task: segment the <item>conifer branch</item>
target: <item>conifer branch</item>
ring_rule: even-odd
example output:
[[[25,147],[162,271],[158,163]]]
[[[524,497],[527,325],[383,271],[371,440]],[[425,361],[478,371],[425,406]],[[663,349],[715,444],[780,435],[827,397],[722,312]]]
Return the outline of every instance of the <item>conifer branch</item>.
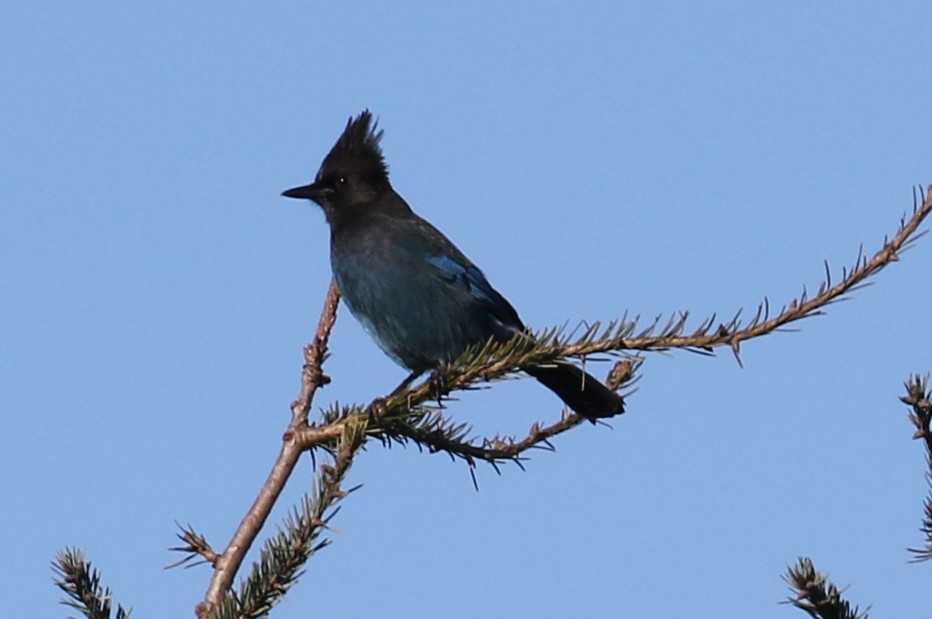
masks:
[[[911,548],[907,549],[914,555],[913,561],[918,562],[932,559],[932,431],[930,431],[930,422],[932,422],[932,390],[930,390],[930,374],[924,376],[912,375],[905,382],[906,394],[899,399],[912,408],[908,417],[916,428],[916,432],[911,436],[915,440],[924,440],[927,464],[926,479],[930,490],[924,502],[924,515],[920,529],[925,537],[925,546],[921,548]]]
[[[112,595],[109,588],[103,588],[100,583],[100,574],[85,558],[83,551],[75,548],[66,548],[59,552],[52,566],[55,574],[55,584],[68,596],[60,603],[79,611],[88,619],[111,619]],[[116,619],[129,619],[132,610],[125,610],[117,604]]]
[[[692,332],[686,333],[687,312],[672,316],[661,328],[659,317],[648,327],[637,333],[637,321],[613,321],[600,330],[599,322],[592,325],[582,337],[573,343],[562,341],[557,336],[552,339],[553,352],[559,351],[562,355],[583,357],[595,353],[613,353],[621,351],[662,351],[679,348],[701,352],[708,352],[717,347],[728,346],[738,355],[741,342],[780,330],[791,323],[824,313],[824,308],[835,302],[846,299],[846,295],[868,284],[869,279],[890,264],[899,260],[899,256],[910,247],[925,232],[919,233],[918,228],[932,211],[932,186],[930,186],[923,201],[919,188],[915,191],[912,215],[901,217],[899,229],[892,238],[885,237],[882,245],[869,259],[864,255],[862,246],[853,265],[842,269],[841,280],[833,286],[830,268],[825,264],[826,276],[817,289],[815,296],[810,297],[805,287],[801,295],[782,307],[779,313],[771,319],[769,300],[765,298],[750,321],[742,323],[740,310],[728,322],[716,324],[715,315],[706,319]]]
[[[867,619],[869,609],[862,612],[856,606],[852,609],[849,603],[840,596],[844,591],[839,591],[834,584],[830,582],[826,576],[818,572],[809,558],[800,557],[796,566],[788,567],[784,580],[797,594],[784,601],[806,612],[814,619]]]
[[[548,425],[537,422],[533,424],[524,438],[519,439],[513,436],[471,437],[471,427],[464,423],[456,424],[435,410],[420,417],[411,422],[403,417],[393,418],[383,425],[378,420],[368,428],[369,435],[382,441],[411,442],[430,452],[444,451],[454,458],[461,458],[473,467],[476,461],[485,461],[497,469],[498,464],[510,461],[520,466],[524,459],[523,454],[534,447],[554,451],[550,439],[579,425],[588,419],[569,410],[560,419]],[[641,363],[641,359],[634,358],[616,363],[606,383],[613,391],[628,386],[634,380],[635,370]]]

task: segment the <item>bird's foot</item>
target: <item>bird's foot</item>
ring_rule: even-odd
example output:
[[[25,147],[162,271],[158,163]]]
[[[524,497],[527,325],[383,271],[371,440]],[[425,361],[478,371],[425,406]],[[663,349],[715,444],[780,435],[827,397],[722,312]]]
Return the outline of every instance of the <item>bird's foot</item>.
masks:
[[[437,401],[438,406],[442,406],[442,401],[443,397],[447,392],[447,385],[444,377],[449,369],[449,364],[445,363],[441,363],[430,375],[428,379],[428,384],[433,397]]]
[[[370,423],[376,422],[387,414],[388,411],[386,398],[375,398],[367,408],[366,411],[367,416]]]

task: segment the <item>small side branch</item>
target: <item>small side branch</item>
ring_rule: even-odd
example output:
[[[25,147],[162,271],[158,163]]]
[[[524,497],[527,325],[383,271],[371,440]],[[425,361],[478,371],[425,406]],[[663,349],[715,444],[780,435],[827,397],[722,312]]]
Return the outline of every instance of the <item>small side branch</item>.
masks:
[[[215,567],[220,557],[212,548],[204,536],[196,532],[190,525],[182,526],[176,522],[181,531],[175,535],[183,542],[182,546],[173,547],[168,550],[184,553],[186,556],[180,560],[167,566],[166,569],[184,565],[190,567],[204,563],[208,563]],[[200,557],[200,561],[195,560]]]
[[[59,552],[53,565],[55,576],[55,584],[68,596],[61,603],[79,611],[88,619],[110,619],[113,599],[110,589],[101,586],[99,573],[85,558],[83,551],[75,548],[67,548]],[[129,619],[131,611],[117,604],[116,619]]]
[[[784,601],[806,612],[815,619],[867,619],[869,609],[860,612],[856,605],[853,609],[848,602],[841,597],[844,590],[840,590],[824,575],[818,572],[809,558],[801,557],[795,566],[788,567],[784,580],[796,594]]]
[[[907,549],[914,555],[913,561],[918,562],[932,559],[932,431],[930,431],[930,422],[932,422],[932,390],[930,390],[930,374],[925,376],[913,375],[909,377],[905,384],[906,394],[899,399],[910,407],[909,419],[916,429],[912,437],[915,440],[922,440],[925,447],[927,465],[926,478],[931,490],[924,501],[924,514],[920,529],[925,537],[925,545],[921,548],[911,548]]]
[[[535,448],[553,449],[551,439],[587,421],[584,417],[570,411],[551,424],[534,423],[524,438],[496,436],[489,438],[468,437],[471,429],[467,424],[457,424],[436,410],[413,419],[402,417],[388,417],[371,421],[368,427],[368,434],[383,441],[411,442],[432,452],[442,451],[464,460],[472,466],[477,461],[484,461],[497,468],[498,464],[510,461],[520,466],[525,452]],[[611,371],[606,383],[614,391],[631,385],[642,359],[633,358],[617,362]]]
[[[932,390],[930,390],[930,374],[922,375],[911,375],[904,385],[907,393],[899,399],[912,408],[908,418],[917,430],[911,437],[915,440],[923,440],[927,456],[932,462],[932,430],[929,429],[932,422]]]

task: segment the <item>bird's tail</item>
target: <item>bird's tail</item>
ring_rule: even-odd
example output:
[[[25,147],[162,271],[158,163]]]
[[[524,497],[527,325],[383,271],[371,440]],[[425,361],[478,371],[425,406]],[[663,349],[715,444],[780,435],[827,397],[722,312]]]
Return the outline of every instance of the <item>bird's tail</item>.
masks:
[[[624,403],[621,397],[597,379],[571,363],[559,361],[543,365],[528,366],[520,368],[552,391],[569,407],[578,414],[592,421],[599,418],[611,417],[624,412]]]

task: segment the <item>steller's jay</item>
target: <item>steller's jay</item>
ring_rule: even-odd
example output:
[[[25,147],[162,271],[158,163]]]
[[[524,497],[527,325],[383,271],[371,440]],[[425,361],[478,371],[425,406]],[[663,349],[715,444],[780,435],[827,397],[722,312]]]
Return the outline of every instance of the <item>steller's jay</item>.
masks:
[[[392,360],[412,371],[402,387],[424,372],[453,361],[471,345],[508,340],[528,332],[510,303],[490,285],[483,273],[439,230],[414,213],[402,197],[392,189],[379,143],[383,135],[368,110],[349,120],[345,129],[322,163],[313,183],[282,192],[285,197],[310,199],[322,207],[331,231],[330,257],[333,275],[346,305],[380,347]],[[569,362],[558,361],[520,368],[551,390],[569,407],[589,420],[623,413],[623,398],[596,379]]]

